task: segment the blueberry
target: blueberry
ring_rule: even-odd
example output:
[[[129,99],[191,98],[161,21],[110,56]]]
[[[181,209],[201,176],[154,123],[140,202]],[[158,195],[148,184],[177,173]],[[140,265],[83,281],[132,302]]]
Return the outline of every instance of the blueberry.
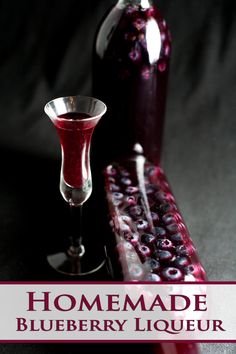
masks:
[[[118,217],[118,220],[121,224],[121,222],[125,222],[127,224],[131,224],[132,220],[128,215],[122,215]]]
[[[118,207],[118,206],[122,205],[123,201],[124,194],[123,196],[123,194],[118,192],[114,192],[113,194],[112,192],[113,199],[112,201],[113,205]]]
[[[114,185],[116,181],[115,178],[111,177],[109,177],[108,180],[110,183],[114,183]]]
[[[121,180],[121,183],[126,186],[130,186],[132,183],[132,182],[129,178],[125,177],[124,176]]]
[[[111,184],[110,186],[110,190],[113,192],[119,192],[120,191],[120,187],[119,186],[115,184]]]
[[[151,212],[151,214],[152,220],[154,225],[158,224],[159,220],[159,217],[157,213]]]
[[[174,202],[174,197],[169,193],[162,192],[158,192],[155,194],[155,198],[161,203]]]
[[[159,261],[166,262],[170,261],[173,257],[173,255],[170,251],[164,250],[159,250],[155,251],[154,255]]]
[[[168,267],[164,269],[163,268],[162,274],[163,278],[168,281],[179,281],[183,279],[183,273],[177,268],[172,267]]]
[[[188,255],[188,251],[186,247],[183,245],[179,245],[181,246],[177,246],[176,249],[176,254],[180,256],[186,256]]]
[[[193,265],[191,264],[192,265],[187,265],[189,266],[185,267],[185,271],[187,274],[192,273],[194,273],[195,269]]]
[[[150,68],[146,66],[146,67],[143,68],[141,72],[142,77],[147,80],[149,79],[151,74],[152,70],[150,70]],[[140,34],[142,35],[139,35],[139,39],[141,44],[143,48],[147,48],[147,45],[145,44],[146,40],[145,42],[144,37],[145,39],[144,34]]]
[[[155,185],[148,184],[148,186],[146,188],[146,193],[148,196],[154,194],[157,190],[157,186]]]
[[[122,200],[124,196],[123,194],[118,192],[113,192],[115,193],[112,193],[113,198],[117,200]]]
[[[190,259],[187,257],[183,256],[181,257],[177,257],[174,261],[174,265],[179,268],[181,269],[188,266],[190,263]]]
[[[133,23],[133,26],[136,27],[137,30],[139,31],[146,26],[146,22],[145,20],[141,18],[137,18]]]
[[[152,258],[149,258],[145,263],[149,269],[151,269],[152,272],[157,272],[159,271],[161,266],[160,267],[160,263],[156,260]]]
[[[130,238],[130,241],[133,246],[137,246],[139,243],[140,239],[138,234],[137,233],[133,233]]]
[[[173,223],[166,226],[166,227],[168,231],[172,234],[178,233],[179,229],[179,227],[177,223]]]
[[[125,10],[124,10],[127,15],[131,15],[137,11],[137,8],[133,6],[129,5],[126,7],[125,6]]]
[[[175,214],[173,213],[167,213],[163,215],[162,218],[163,222],[168,225],[169,224],[171,224],[176,222]]]
[[[123,177],[129,177],[130,175],[131,174],[127,171],[126,170],[122,170],[121,172],[120,170],[120,175]]]
[[[125,190],[126,193],[129,194],[134,194],[138,192],[140,190],[136,187],[132,186],[128,186]]]
[[[168,42],[164,42],[164,52],[165,56],[169,56],[170,52],[170,46]]]
[[[161,280],[160,276],[156,274],[152,273],[150,274],[148,274],[146,278],[146,281],[149,282],[160,282]]]
[[[150,257],[151,253],[151,252],[150,248],[145,245],[142,245],[137,248],[138,255],[139,253],[142,259],[147,259],[145,258]]]
[[[128,196],[127,198],[126,196],[126,201],[128,204],[129,205],[136,205],[137,202],[135,197],[133,196]]]
[[[125,33],[125,40],[130,41],[135,41],[136,39],[136,35],[135,37],[134,33],[130,32],[131,33]]]
[[[117,174],[117,170],[111,165],[107,167],[106,170],[107,175],[112,176],[116,176]]]
[[[155,209],[156,203],[154,196],[152,194],[148,194],[150,195],[147,195],[148,199],[148,201],[150,208],[153,208],[153,211],[156,212],[156,207]]]
[[[135,61],[139,60],[141,55],[140,50],[134,49],[133,48],[129,54],[129,58],[133,61]]]
[[[120,222],[119,229],[119,230],[122,234],[123,235],[131,234],[131,231],[130,226],[123,222],[121,224]]]
[[[143,210],[142,207],[138,206],[132,206],[128,208],[127,207],[129,215],[133,218],[135,219],[139,219],[142,215],[143,214]]]
[[[147,221],[142,219],[139,219],[137,222],[137,228],[139,231],[143,231],[147,230],[149,226]]]
[[[119,207],[123,204],[122,200],[115,199],[114,201],[113,199],[113,206],[118,207]]]
[[[146,233],[142,235],[141,240],[144,244],[151,245],[153,245],[154,244],[156,240],[155,236],[154,236],[151,234]]]
[[[177,233],[172,235],[171,234],[170,239],[174,244],[179,245],[183,243],[183,237],[181,233]]]
[[[157,192],[155,195],[155,197],[159,202],[164,203],[162,202],[166,202],[168,201],[168,197],[167,193],[163,192]]]
[[[173,246],[172,242],[168,239],[160,239],[158,240],[157,241],[157,248],[163,250],[170,250],[174,247]]]
[[[155,17],[155,13],[156,9],[155,11],[154,7],[149,7],[151,8],[147,9],[147,16],[148,18],[153,17]]]
[[[158,239],[159,238],[165,238],[167,234],[165,229],[161,227],[155,227],[154,230],[154,232]]]
[[[167,65],[165,61],[163,60],[165,59],[159,59],[158,64],[158,69],[160,72],[164,72],[166,69]]]
[[[175,204],[167,203],[163,203],[165,204],[161,204],[158,209],[159,209],[159,211],[163,214],[176,210],[176,206]]]
[[[151,165],[151,166],[146,167],[145,172],[147,175],[148,176],[150,177],[155,176],[158,174],[158,168],[154,166]]]

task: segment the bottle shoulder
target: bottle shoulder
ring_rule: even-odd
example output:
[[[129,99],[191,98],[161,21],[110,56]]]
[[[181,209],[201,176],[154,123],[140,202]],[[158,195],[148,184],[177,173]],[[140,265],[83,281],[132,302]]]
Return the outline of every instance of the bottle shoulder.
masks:
[[[95,54],[101,59],[116,55],[118,59],[122,59],[119,55],[130,53],[132,59],[136,60],[136,56],[137,52],[149,52],[151,56],[150,60],[153,62],[161,57],[163,53],[169,55],[171,42],[169,31],[165,21],[156,7],[152,7],[145,10],[141,10],[136,7],[128,7],[122,8],[115,6],[102,23],[98,31],[95,43]]]

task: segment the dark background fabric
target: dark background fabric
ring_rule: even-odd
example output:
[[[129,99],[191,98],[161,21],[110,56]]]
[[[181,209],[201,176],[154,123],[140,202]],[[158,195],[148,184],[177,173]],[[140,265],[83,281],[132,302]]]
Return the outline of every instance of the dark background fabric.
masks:
[[[50,0],[37,1],[23,0],[16,2],[0,0],[0,151],[1,155],[0,192],[0,280],[39,280],[54,279],[54,275],[47,266],[45,256],[66,231],[65,204],[58,192],[58,183],[60,166],[58,141],[53,128],[43,112],[44,104],[54,97],[75,94],[91,94],[91,60],[93,40],[97,26],[105,12],[115,1],[105,0],[95,1],[66,0],[62,1]],[[162,162],[200,257],[210,280],[235,280],[236,258],[236,217],[236,189],[236,103],[236,4],[235,0],[159,0],[157,3],[172,32],[173,44]],[[55,351],[82,352],[93,352],[95,347],[88,346],[10,345],[1,344],[0,353],[51,353]],[[207,344],[202,346],[202,353],[236,353],[236,345]],[[115,348],[107,346],[104,352],[109,352]],[[145,352],[145,347],[131,349]]]

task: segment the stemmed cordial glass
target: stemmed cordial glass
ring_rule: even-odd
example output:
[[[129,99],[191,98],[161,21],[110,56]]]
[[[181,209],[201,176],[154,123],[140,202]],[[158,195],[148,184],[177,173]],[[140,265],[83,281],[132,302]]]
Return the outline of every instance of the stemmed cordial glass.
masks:
[[[69,204],[71,211],[71,226],[70,245],[68,251],[47,256],[49,264],[58,271],[65,274],[76,275],[84,275],[92,273],[101,268],[104,263],[104,259],[98,263],[94,257],[90,255],[90,247],[86,247],[86,252],[82,241],[83,237],[82,222],[82,206],[86,200],[90,197],[92,190],[92,181],[90,165],[90,147],[92,135],[95,127],[106,111],[106,105],[97,99],[91,97],[79,96],[69,96],[55,99],[46,104],[45,111],[53,123],[60,139],[62,158],[60,181],[60,191],[63,197]]]

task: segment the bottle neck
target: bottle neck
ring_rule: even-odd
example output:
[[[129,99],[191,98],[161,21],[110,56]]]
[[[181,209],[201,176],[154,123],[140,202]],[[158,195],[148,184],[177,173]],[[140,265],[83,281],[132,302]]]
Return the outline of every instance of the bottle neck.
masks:
[[[124,7],[128,5],[135,6],[139,6],[144,9],[147,9],[153,6],[153,1],[151,0],[119,0],[118,2],[118,6],[120,7]]]

